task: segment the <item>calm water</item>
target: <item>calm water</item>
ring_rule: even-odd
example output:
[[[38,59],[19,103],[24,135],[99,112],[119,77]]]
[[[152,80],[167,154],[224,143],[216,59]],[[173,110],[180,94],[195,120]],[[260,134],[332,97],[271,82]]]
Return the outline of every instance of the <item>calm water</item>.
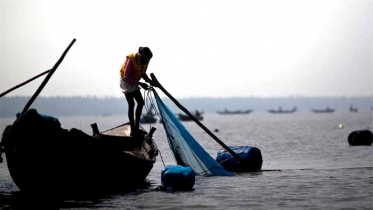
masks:
[[[328,114],[300,113],[279,115],[264,113],[253,113],[248,115],[228,116],[223,116],[215,114],[205,114],[204,125],[212,130],[219,129],[215,134],[228,145],[241,145],[256,146],[261,150],[263,157],[263,169],[281,169],[281,171],[254,173],[243,173],[233,177],[197,177],[193,192],[156,192],[151,190],[161,183],[160,174],[163,164],[162,160],[159,155],[157,161],[148,178],[149,186],[126,193],[107,195],[90,199],[66,200],[59,203],[57,208],[66,209],[206,209],[347,209],[373,209],[373,146],[349,146],[347,139],[348,134],[356,129],[373,129],[373,116],[371,111],[361,111],[357,113],[339,112]],[[0,167],[0,199],[2,209],[27,209],[28,205],[10,177],[6,164],[2,163]],[[117,116],[99,117],[59,117],[64,128],[76,127],[91,135],[90,123],[97,122],[101,131],[116,126],[128,120],[123,116]],[[215,158],[217,152],[221,147],[192,122],[183,123],[205,149]],[[159,123],[152,125],[157,128],[154,138],[161,152],[165,166],[175,164],[164,133],[163,127]],[[1,134],[6,124],[12,123],[14,119],[2,118],[0,125]],[[34,203],[42,207],[45,197],[35,195]],[[336,129],[342,123],[345,129]],[[148,131],[150,125],[144,125]]]

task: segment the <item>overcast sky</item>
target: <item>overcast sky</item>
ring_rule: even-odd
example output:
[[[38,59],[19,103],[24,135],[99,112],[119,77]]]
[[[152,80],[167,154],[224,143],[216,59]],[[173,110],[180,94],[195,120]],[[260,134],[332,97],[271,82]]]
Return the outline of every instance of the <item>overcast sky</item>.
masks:
[[[78,39],[64,60],[41,94],[45,96],[108,96],[123,97],[119,85],[119,70],[125,59],[126,55],[137,51],[139,46],[147,46],[152,50],[154,55],[147,72],[154,73],[166,89],[174,96],[179,98],[194,97],[234,97],[257,96],[261,97],[282,96],[368,96],[373,95],[373,0],[289,0],[240,0],[224,1],[216,0],[160,1],[156,0],[138,1],[47,0],[43,1],[9,0],[0,0],[0,76],[0,93],[52,67],[72,40]],[[31,84],[8,95],[32,95],[42,80],[39,79]]]

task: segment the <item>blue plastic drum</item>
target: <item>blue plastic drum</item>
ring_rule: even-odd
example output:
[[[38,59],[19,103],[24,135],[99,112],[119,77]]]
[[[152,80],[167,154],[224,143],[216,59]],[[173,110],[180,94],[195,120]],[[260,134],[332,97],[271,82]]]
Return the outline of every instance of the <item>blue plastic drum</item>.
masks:
[[[350,133],[348,137],[348,141],[351,146],[364,145],[368,145],[366,146],[372,145],[373,139],[373,135],[371,131],[369,130],[358,130]]]
[[[181,191],[192,190],[195,183],[195,173],[192,169],[191,167],[185,167],[176,165],[171,165],[163,167],[161,174],[161,181],[162,187],[168,190]]]
[[[246,172],[260,171],[262,166],[263,161],[261,152],[258,148],[254,147],[246,146],[230,146],[229,148],[231,149],[243,159],[246,163],[241,163],[234,158],[231,154],[224,149],[225,148],[220,149],[216,158],[216,161],[220,163],[227,171]]]

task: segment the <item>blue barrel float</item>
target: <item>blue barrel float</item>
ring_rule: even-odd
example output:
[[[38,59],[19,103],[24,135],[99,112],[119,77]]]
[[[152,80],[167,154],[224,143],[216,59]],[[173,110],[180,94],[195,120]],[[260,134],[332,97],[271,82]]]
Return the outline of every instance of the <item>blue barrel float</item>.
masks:
[[[169,165],[162,168],[161,177],[161,182],[162,188],[165,190],[182,191],[192,190],[195,183],[195,173],[192,169],[191,167],[185,167],[177,165]]]
[[[348,143],[353,146],[362,145],[372,145],[373,141],[373,135],[371,131],[369,130],[357,130],[352,132],[351,132],[348,137]]]
[[[225,169],[228,171],[245,172],[249,172],[260,171],[262,166],[263,161],[261,152],[257,147],[243,146],[229,146],[230,150],[231,149],[243,159],[246,163],[246,164],[241,163],[238,161],[228,152],[223,148],[218,151],[218,154],[216,158],[216,161],[220,163],[223,167]]]

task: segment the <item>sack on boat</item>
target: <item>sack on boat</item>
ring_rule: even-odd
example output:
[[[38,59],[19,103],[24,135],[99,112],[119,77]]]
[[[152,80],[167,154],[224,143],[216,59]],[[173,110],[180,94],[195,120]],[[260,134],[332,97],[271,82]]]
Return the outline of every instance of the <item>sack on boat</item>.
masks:
[[[216,161],[220,163],[226,170],[231,171],[256,171],[261,170],[262,164],[263,161],[261,152],[258,148],[254,147],[246,146],[230,146],[229,148],[231,149],[237,154],[245,161],[246,161],[246,164],[243,164],[238,161],[228,152],[223,148],[218,151],[218,154],[216,158]]]
[[[48,115],[40,113],[38,113],[36,109],[30,109],[24,114],[23,114],[19,112],[16,115],[17,118],[19,118],[23,116],[28,113],[30,114],[28,115],[31,115],[35,117],[37,115],[43,117],[46,121],[47,122],[52,124],[58,127],[61,127],[61,123],[59,122],[58,118]]]
[[[195,183],[195,174],[191,167],[186,167],[180,166],[170,165],[162,168],[161,177],[161,181],[162,187],[168,190],[192,190]]]

